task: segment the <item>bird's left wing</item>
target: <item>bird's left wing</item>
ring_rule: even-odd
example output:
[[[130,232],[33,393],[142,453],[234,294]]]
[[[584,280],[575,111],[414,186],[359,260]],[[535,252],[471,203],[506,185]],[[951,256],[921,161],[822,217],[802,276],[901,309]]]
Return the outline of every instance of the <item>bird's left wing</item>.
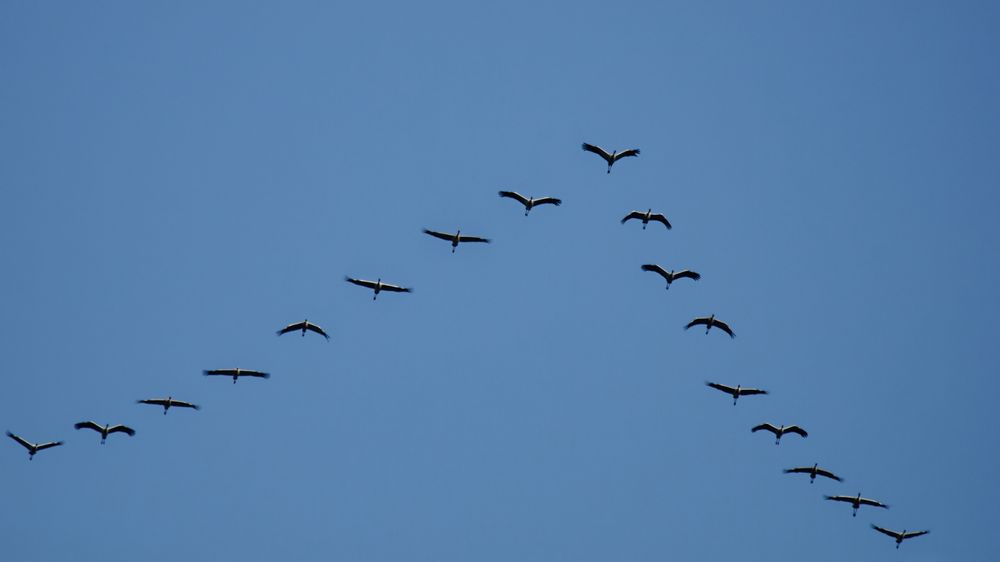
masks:
[[[408,293],[412,292],[412,288],[410,288],[394,285],[382,283],[382,291],[397,292],[403,292]]]
[[[638,211],[632,211],[624,217],[621,221],[622,225],[626,222],[631,219],[641,219],[646,215]]]
[[[130,436],[135,436],[135,430],[125,425],[120,424],[110,427],[108,430],[109,433],[115,433],[120,432],[125,433]]]
[[[306,329],[314,332],[322,336],[328,340],[331,338],[322,328],[317,325],[310,323],[306,324]]]
[[[799,435],[803,437],[807,437],[808,433],[802,428],[796,425],[785,426],[784,431],[786,433],[794,433]]]
[[[24,439],[19,436],[14,434],[8,430],[6,433],[6,435],[20,444],[24,447],[28,449],[32,448],[33,444]]]
[[[895,531],[880,527],[872,523],[871,527],[877,531],[884,534],[894,538],[900,538],[901,534]]]
[[[61,441],[54,442],[49,442],[42,444],[37,445],[36,449],[40,451],[46,449],[63,445],[65,443]]]
[[[486,238],[473,236],[460,236],[458,241],[463,243],[468,242],[476,242],[489,243],[492,241]]]
[[[920,531],[908,532],[904,534],[903,535],[903,539],[906,539],[924,535],[929,533],[929,530],[922,530],[924,531]]]
[[[668,220],[665,215],[659,213],[650,215],[650,220],[660,222],[669,230],[672,229],[672,225]]]
[[[706,382],[706,385],[729,394],[733,394],[736,389],[732,387],[723,384],[712,382]]]
[[[634,157],[640,154],[640,149],[629,149],[615,154],[615,160],[627,157]]]
[[[348,282],[360,286],[368,288],[373,289],[377,286],[377,283],[369,280],[357,279],[346,276],[345,279]]]
[[[86,421],[84,422],[80,422],[73,425],[76,430],[87,428],[97,431],[101,431],[102,427],[93,421]]]
[[[543,197],[534,200],[534,205],[551,204],[556,206],[560,206],[562,204],[562,200],[558,198],[552,197]]]
[[[501,198],[509,198],[514,199],[518,201],[523,205],[527,205],[529,201],[527,198],[516,192],[510,191],[499,191],[498,193]]]
[[[716,319],[712,322],[714,326],[720,329],[726,333],[732,338],[735,338],[735,334],[731,328],[728,324],[722,321]]]

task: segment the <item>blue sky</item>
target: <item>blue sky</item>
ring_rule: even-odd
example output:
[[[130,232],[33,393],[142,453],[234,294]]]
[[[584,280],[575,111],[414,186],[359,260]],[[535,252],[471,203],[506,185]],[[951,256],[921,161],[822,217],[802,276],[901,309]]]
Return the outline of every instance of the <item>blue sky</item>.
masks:
[[[222,2],[9,2],[0,6],[0,224],[3,296],[1,425],[34,441],[67,440],[32,460],[11,440],[0,447],[0,467],[8,484],[0,515],[5,560],[202,560],[749,560],[993,560],[998,546],[993,530],[1000,496],[995,411],[997,249],[1000,9],[989,2],[732,2],[601,4]],[[821,495],[859,492],[891,504],[889,511],[862,510],[856,519]],[[638,267],[649,262],[700,271],[704,279],[671,287]],[[343,281],[344,274],[415,286],[412,295],[372,295]],[[582,141],[643,152],[613,169],[578,148]],[[496,190],[562,197],[563,206],[535,209],[528,217]],[[457,248],[419,233],[422,227],[489,236],[494,244]],[[772,395],[733,402],[703,385],[706,380],[768,388]],[[692,316],[714,313],[731,323],[738,338],[681,329]],[[842,485],[781,475],[781,469],[818,462],[845,477]],[[81,419],[130,424],[139,434],[108,439],[71,428]],[[811,436],[774,441],[748,429],[761,421],[802,424]],[[273,336],[275,329],[306,317],[328,329],[333,339]],[[268,380],[207,380],[200,370],[235,366],[272,371]],[[628,210],[664,211],[675,229],[617,224]],[[167,394],[204,405],[203,411],[160,411],[133,401]],[[901,547],[867,528],[871,524],[933,532]]]

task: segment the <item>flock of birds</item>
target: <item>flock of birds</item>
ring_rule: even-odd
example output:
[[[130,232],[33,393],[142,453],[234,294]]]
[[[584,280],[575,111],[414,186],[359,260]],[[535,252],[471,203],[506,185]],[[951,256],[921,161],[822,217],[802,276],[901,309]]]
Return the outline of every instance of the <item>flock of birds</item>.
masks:
[[[122,433],[131,437],[137,433],[134,429],[125,425],[100,424],[94,421],[82,421],[73,425],[76,430],[89,429],[99,433],[103,445],[111,434]],[[346,277],[347,282],[373,291],[373,301],[382,292],[411,293],[414,289],[384,282],[379,278],[375,281]],[[701,274],[688,270],[668,270],[656,264],[643,264],[641,270],[659,274],[666,282],[666,290],[677,279],[700,280]],[[545,205],[559,206],[563,201],[554,197],[531,198],[512,191],[499,191],[499,197],[517,200],[524,208],[526,217],[534,207]],[[454,253],[460,243],[491,243],[490,239],[477,236],[463,235],[460,230],[450,233],[424,229],[425,234],[449,242]],[[234,384],[242,377],[268,379],[270,374],[262,371],[234,368],[203,370],[203,376],[231,377]],[[775,435],[775,444],[779,444],[785,434],[794,434],[804,438],[808,436],[807,431],[798,425],[776,425],[763,423],[751,428],[751,432],[767,431]],[[608,152],[600,147],[584,143],[583,150],[599,155],[607,162],[607,174],[611,173],[612,166],[622,158],[639,156],[640,149]],[[826,500],[851,504],[853,517],[862,505],[888,509],[888,505],[873,499],[862,497],[860,491],[856,496],[844,495],[824,496]],[[622,225],[631,220],[640,220],[644,230],[650,222],[659,222],[668,230],[673,227],[664,214],[654,213],[650,207],[646,212],[634,210],[621,219]],[[727,385],[715,382],[706,382],[707,386],[732,396],[734,407],[741,396],[766,395],[766,390]],[[320,326],[305,320],[287,325],[276,332],[278,336],[299,332],[303,337],[310,331],[329,341],[330,337]],[[713,315],[693,318],[685,327],[705,326],[706,336],[714,327],[735,339],[735,333],[729,325]],[[41,451],[64,445],[63,441],[34,443],[7,430],[6,435],[27,450],[30,460]],[[164,416],[172,407],[199,410],[200,405],[168,397],[141,399],[136,403],[163,407]],[[814,465],[784,469],[786,474],[809,474],[811,484],[819,476],[839,482],[843,479],[827,469]],[[895,531],[872,524],[873,529],[895,539],[897,549],[904,540],[927,534],[928,530],[914,531]]]

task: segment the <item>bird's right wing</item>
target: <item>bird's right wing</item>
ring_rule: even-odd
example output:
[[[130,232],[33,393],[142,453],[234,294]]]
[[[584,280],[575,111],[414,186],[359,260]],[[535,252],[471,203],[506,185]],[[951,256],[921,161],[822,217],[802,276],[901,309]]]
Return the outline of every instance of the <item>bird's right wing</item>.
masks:
[[[634,157],[640,154],[640,149],[629,149],[615,154],[615,160],[627,157]]]
[[[600,147],[586,143],[582,143],[582,149],[586,151],[594,153],[600,156],[604,159],[609,163],[613,162],[611,154],[610,154]]]
[[[80,422],[73,425],[76,430],[87,428],[100,432],[103,428],[95,422],[91,421],[86,421],[84,422]]]
[[[711,382],[706,382],[706,385],[729,394],[733,394],[736,389],[732,387],[723,384]]]
[[[825,469],[818,468],[816,471],[817,474],[837,481],[842,483],[843,479],[842,478]]]
[[[689,270],[682,270],[674,273],[674,278],[689,278],[695,280],[700,280],[701,276],[699,273]]]
[[[660,222],[669,230],[673,228],[666,216],[660,213],[655,214],[651,214],[650,220]]]
[[[241,376],[247,376],[261,378],[266,378],[264,379],[270,378],[270,373],[266,372],[259,371],[253,370],[241,370],[240,373]]]
[[[722,321],[715,319],[717,320],[713,320],[713,325],[728,334],[731,338],[735,338],[735,334],[728,324]]]
[[[559,206],[562,204],[562,200],[558,198],[552,197],[542,197],[534,200],[534,206],[545,204],[551,204],[555,206]]]
[[[63,445],[65,443],[61,441],[51,442],[37,445],[36,450],[40,451],[46,449],[54,447]]]
[[[203,370],[203,376],[232,376],[236,373],[234,369],[213,369],[211,370]]]
[[[902,538],[905,539],[911,538],[924,535],[929,533],[931,531],[927,530],[922,530],[924,531],[917,531],[904,533]]]
[[[31,449],[33,445],[21,437],[16,435],[7,430],[6,435],[20,444],[27,449]]]
[[[109,433],[113,433],[120,432],[128,434],[130,436],[135,436],[135,430],[127,426],[119,424],[111,427],[108,430]]]
[[[172,400],[171,402],[171,406],[176,407],[180,407],[189,408],[197,410],[200,410],[200,406],[192,403],[182,401]]]
[[[784,473],[812,473],[812,467],[795,467],[793,468],[783,470]]]
[[[476,242],[489,243],[492,241],[486,238],[473,236],[460,236],[458,241],[463,243],[470,242]]]
[[[518,201],[523,205],[527,205],[529,201],[527,198],[516,192],[510,191],[498,191],[500,198],[510,198],[514,199]]]
[[[314,324],[308,323],[306,325],[306,329],[314,332],[325,337],[328,341],[331,337],[320,327]]]
[[[854,503],[856,498],[852,496],[845,496],[839,495],[837,496],[824,496],[826,500],[828,500],[849,503]]]
[[[901,534],[897,532],[887,529],[878,526],[872,523],[871,527],[877,531],[884,534],[897,539],[900,538]]]
[[[164,399],[142,399],[137,401],[137,403],[143,404],[163,406],[168,402]]]
[[[740,388],[740,395],[760,395],[769,394],[766,390],[751,388]]]
[[[449,241],[453,240],[454,236],[449,234],[444,233],[427,229],[423,229],[424,233],[440,239]]]

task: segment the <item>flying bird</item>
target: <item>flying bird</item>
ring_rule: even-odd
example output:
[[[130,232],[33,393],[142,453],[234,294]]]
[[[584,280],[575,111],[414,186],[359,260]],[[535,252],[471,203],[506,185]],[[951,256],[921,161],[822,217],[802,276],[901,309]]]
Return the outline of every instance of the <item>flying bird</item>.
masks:
[[[398,292],[408,293],[412,292],[412,288],[408,288],[386,283],[382,283],[380,278],[376,281],[365,280],[361,279],[355,279],[348,276],[344,279],[352,284],[372,289],[374,292],[373,300],[376,300],[378,295],[381,291]]]
[[[740,396],[767,394],[769,393],[765,390],[750,388],[744,388],[738,385],[737,387],[731,387],[723,384],[712,382],[706,382],[706,385],[726,393],[732,395],[734,399],[734,407],[737,401]]]
[[[551,197],[527,198],[517,192],[507,191],[499,191],[499,196],[502,198],[511,198],[521,203],[525,208],[525,216],[528,216],[530,210],[536,206],[547,204],[558,206],[562,203],[561,199]]]
[[[644,271],[657,273],[666,280],[666,289],[669,289],[672,282],[678,279],[685,278],[689,278],[696,281],[700,280],[701,276],[699,273],[685,269],[685,270],[676,271],[672,270],[668,271],[656,264],[645,264],[640,267]]]
[[[602,157],[608,163],[607,173],[610,174],[611,168],[616,161],[622,158],[637,156],[641,153],[639,149],[630,149],[620,152],[615,151],[610,154],[602,148],[597,146],[586,143],[582,143],[582,150],[594,153]]]
[[[751,431],[756,432],[760,430],[765,430],[774,433],[776,437],[776,445],[780,444],[781,437],[787,433],[792,433],[797,434],[804,438],[808,436],[808,432],[796,425],[783,426],[777,427],[769,423],[763,423],[752,428]]]
[[[327,340],[331,339],[320,326],[310,323],[307,319],[300,322],[290,324],[277,331],[277,335],[280,336],[287,333],[301,330],[302,336],[304,337],[307,331],[311,331],[323,336]]]
[[[685,329],[689,329],[692,327],[699,325],[706,325],[706,336],[711,328],[715,327],[720,329],[726,333],[732,338],[735,338],[735,334],[727,323],[716,319],[714,314],[708,317],[698,317],[694,319],[685,326]]]
[[[51,442],[35,444],[28,441],[14,434],[8,430],[6,431],[6,435],[17,442],[28,450],[29,454],[29,460],[32,460],[34,455],[39,451],[54,447],[64,445],[62,441]]]
[[[929,530],[907,532],[906,530],[899,532],[883,528],[872,524],[871,527],[879,532],[894,538],[896,542],[896,548],[898,549],[900,545],[904,540],[924,535],[929,533]]]
[[[651,208],[644,212],[633,210],[620,221],[624,225],[628,220],[635,219],[642,220],[643,229],[645,230],[647,225],[650,221],[659,222],[663,224],[668,230],[672,229],[672,225],[662,213],[652,213]]]
[[[270,373],[254,370],[236,368],[234,369],[223,369],[203,370],[203,375],[208,376],[232,376],[234,385],[236,383],[239,377],[251,377],[267,379],[270,378]]]
[[[165,399],[142,399],[137,401],[137,403],[144,404],[163,406],[164,410],[163,414],[166,415],[168,410],[172,407],[189,408],[196,410],[200,410],[200,406],[187,402],[172,399],[172,396]]]
[[[424,233],[437,238],[451,242],[453,254],[459,243],[479,242],[484,243],[491,243],[490,239],[472,236],[462,236],[459,229],[455,234],[451,234],[434,231],[427,229],[423,229]]]
[[[843,479],[829,471],[818,467],[818,463],[813,465],[813,467],[796,467],[784,470],[785,474],[794,473],[810,474],[810,483],[813,483],[817,476],[822,476],[842,483]]]
[[[101,435],[101,439],[100,443],[104,444],[109,434],[121,432],[130,436],[130,437],[135,435],[135,430],[122,424],[112,425],[107,424],[103,426],[93,421],[78,422],[74,426],[76,430],[87,428],[99,432]]]
[[[837,501],[851,504],[853,508],[852,516],[856,516],[857,510],[863,505],[884,508],[888,510],[889,506],[878,501],[866,498],[863,498],[859,492],[857,496],[846,496],[842,495],[834,496],[825,496],[825,499],[833,501]]]

